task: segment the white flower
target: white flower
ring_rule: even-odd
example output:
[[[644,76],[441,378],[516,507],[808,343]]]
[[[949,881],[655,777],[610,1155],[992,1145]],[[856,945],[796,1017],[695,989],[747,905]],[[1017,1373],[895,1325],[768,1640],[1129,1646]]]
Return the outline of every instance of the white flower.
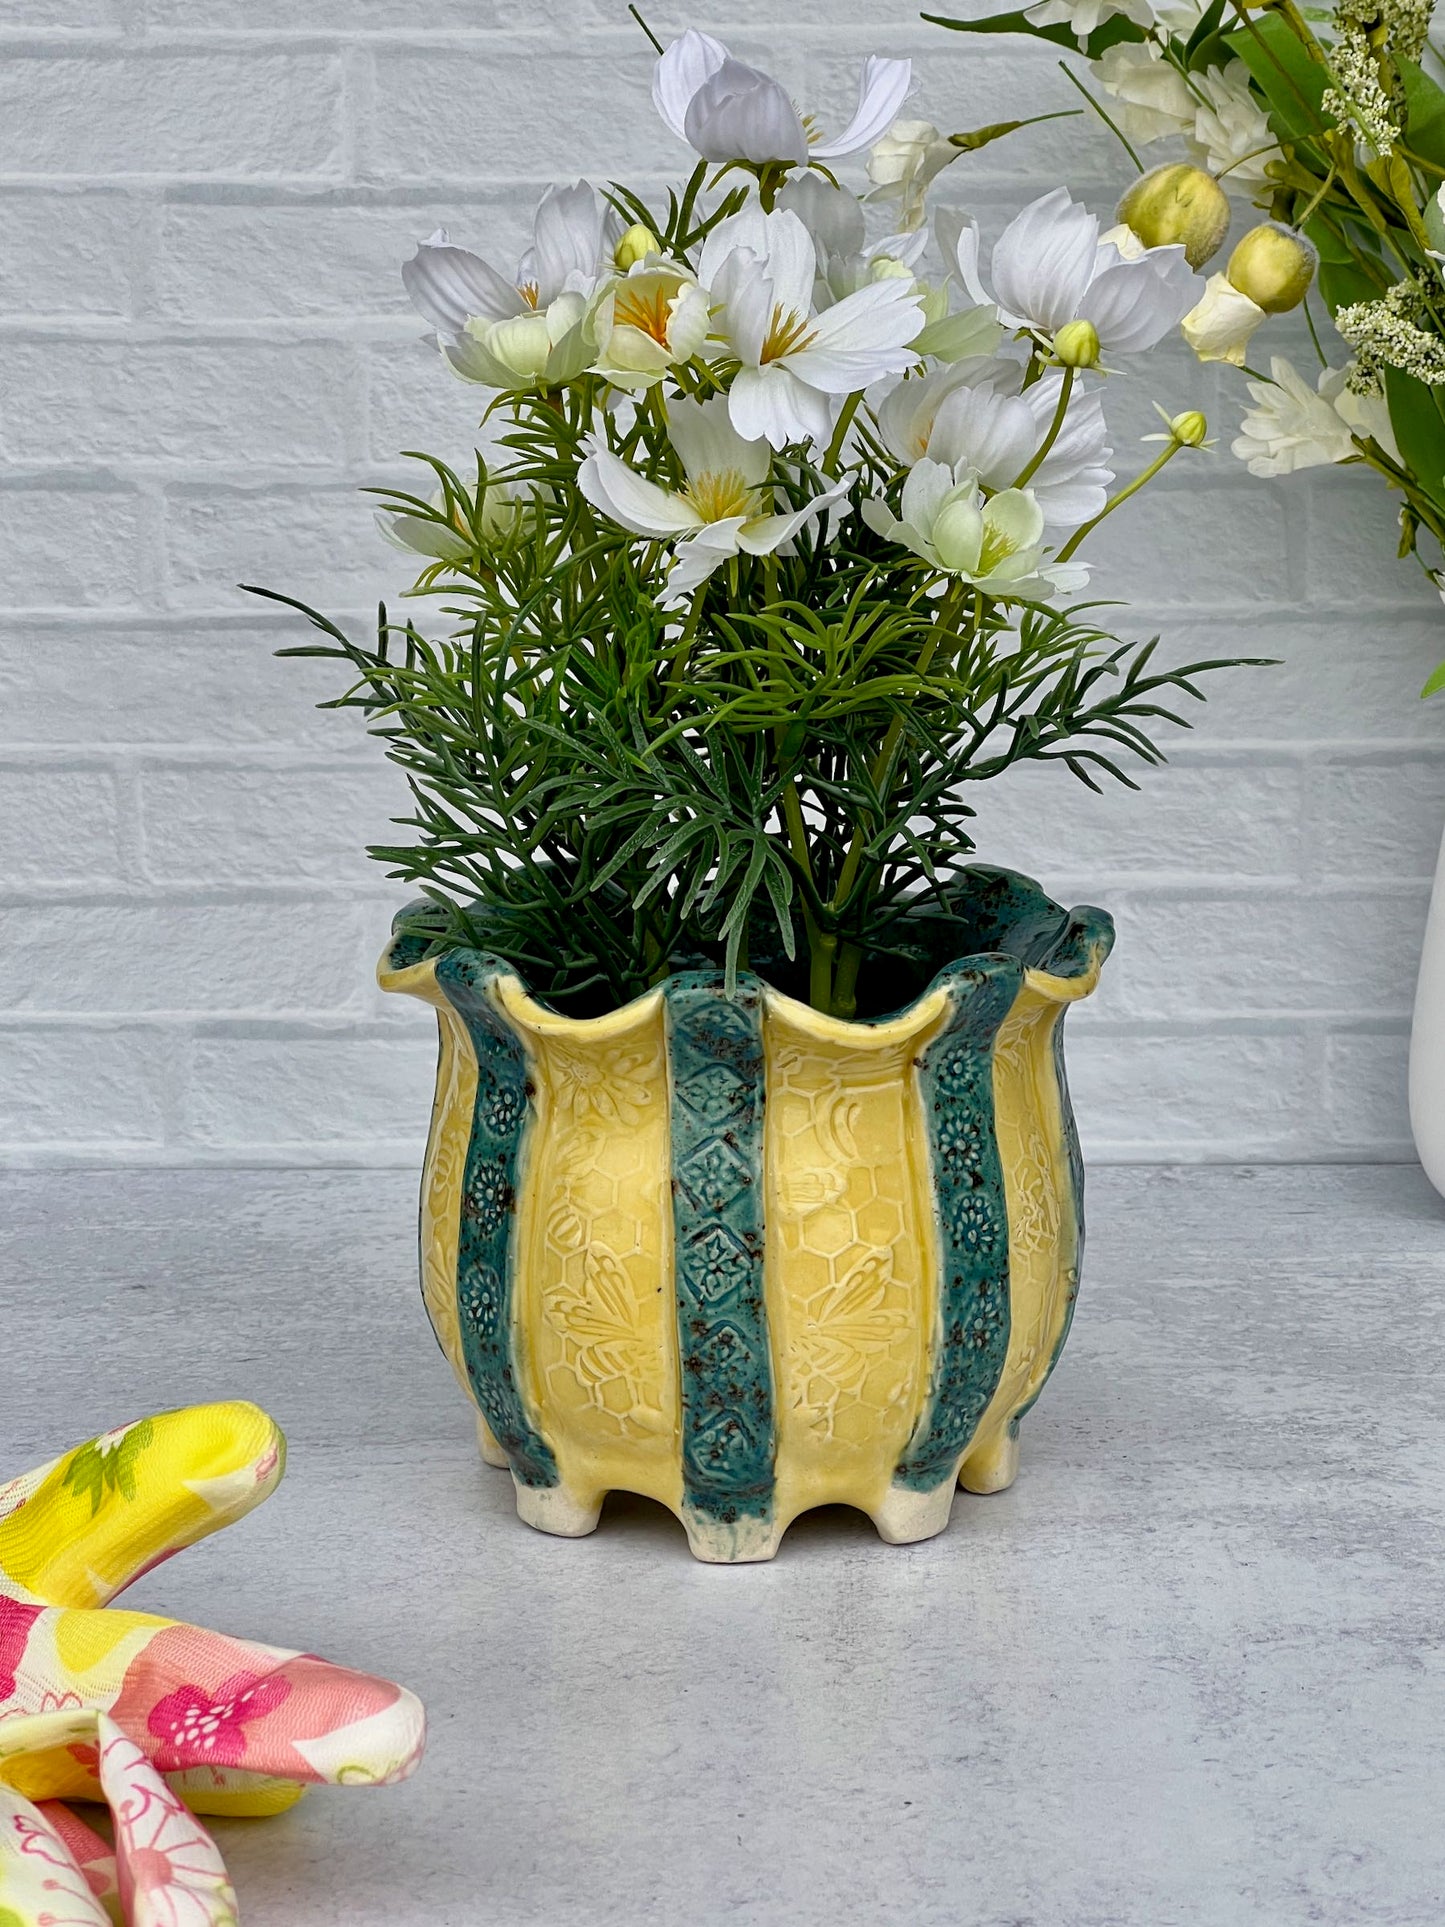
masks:
[[[985,500],[971,471],[956,471],[946,464],[925,458],[911,469],[903,485],[898,517],[878,497],[863,503],[863,519],[879,535],[902,544],[939,571],[984,588],[996,597],[1034,600],[1083,585],[1088,574],[1082,565],[1060,564],[1045,566],[1042,542],[1045,518],[1029,490],[1007,489]]]
[[[1319,392],[1327,398],[1355,435],[1363,439],[1374,439],[1392,460],[1399,462],[1401,457],[1391,421],[1387,401],[1383,394],[1357,394],[1348,385],[1356,366],[1352,362],[1341,368],[1324,370],[1319,379]]]
[[[691,28],[668,47],[655,63],[652,92],[657,110],[668,127],[707,161],[805,165],[811,160],[835,159],[868,148],[889,126],[907,94],[911,78],[911,61],[870,56],[863,67],[857,108],[848,126],[832,140],[821,139],[799,114],[786,90],[772,77],[733,58],[721,42]]]
[[[1125,136],[1141,144],[1194,132],[1197,104],[1182,74],[1163,56],[1156,42],[1116,42],[1091,66],[1102,89],[1121,104],[1111,114]]]
[[[1191,146],[1198,161],[1217,176],[1227,174],[1242,187],[1256,186],[1268,179],[1266,168],[1283,159],[1267,119],[1250,90],[1248,69],[1242,60],[1235,58],[1222,69],[1205,69],[1193,76],[1195,87],[1206,97],[1196,108]]]
[[[1269,477],[1289,474],[1308,467],[1339,462],[1356,453],[1351,431],[1330,400],[1310,386],[1286,358],[1272,357],[1270,364],[1271,381],[1251,381],[1247,385],[1255,406],[1243,416],[1240,435],[1233,442],[1232,451],[1256,476]]]
[[[665,608],[680,605],[729,555],[773,553],[793,538],[805,523],[827,510],[847,492],[846,479],[787,515],[768,512],[764,488],[770,455],[764,440],[741,438],[730,421],[724,397],[715,397],[705,403],[675,401],[668,406],[668,436],[688,478],[682,490],[670,491],[640,475],[602,445],[592,445],[579,470],[578,483],[588,502],[632,534],[674,545],[676,555],[661,602]]]
[[[1270,363],[1271,380],[1247,383],[1255,406],[1245,414],[1231,451],[1258,477],[1272,477],[1293,473],[1306,468],[1345,461],[1358,453],[1354,437],[1375,437],[1389,454],[1396,452],[1383,399],[1354,396],[1347,388],[1348,368],[1322,370],[1314,389],[1284,357],[1273,357]]]
[[[525,386],[537,379],[556,384],[576,377],[589,357],[581,323],[598,278],[610,265],[610,248],[621,223],[608,212],[589,183],[580,181],[569,188],[549,187],[534,216],[533,244],[524,254],[511,281],[480,257],[450,243],[446,230],[438,230],[402,268],[403,282],[414,306],[436,327],[442,349],[454,369],[466,378],[505,390]]]
[[[788,208],[765,214],[753,205],[713,229],[703,246],[698,275],[713,297],[713,339],[741,364],[727,394],[733,425],[746,440],[764,438],[776,449],[795,441],[826,442],[833,422],[830,398],[861,390],[885,375],[902,372],[918,359],[908,345],[923,325],[923,312],[911,283],[891,278],[870,282],[817,315],[812,310],[817,253],[803,221]]]
[[[485,483],[479,518],[473,498],[469,496],[467,517],[455,510],[448,522],[435,521],[413,513],[377,511],[376,521],[386,539],[400,549],[439,560],[458,561],[509,547],[521,534],[526,513],[524,501],[507,481]],[[446,497],[439,490],[430,497],[433,508],[443,509]]]
[[[1122,15],[1139,26],[1147,28],[1153,25],[1154,15],[1149,0],[1040,0],[1040,4],[1029,7],[1025,16],[1032,25],[1041,26],[1060,24],[1069,26],[1082,46],[1099,25],[1115,15]]]
[[[943,169],[959,156],[960,150],[928,121],[906,119],[898,121],[871,147],[866,171],[872,186],[869,201],[898,201],[902,203],[898,217],[900,228],[908,232],[923,226],[927,188]]]
[[[893,454],[910,466],[925,457],[962,473],[967,470],[992,491],[1008,489],[1040,447],[1056,413],[1063,374],[1055,369],[1020,394],[1021,367],[1015,362],[978,363],[899,383],[876,411],[880,433]],[[1075,525],[1100,513],[1114,472],[1107,464],[1111,454],[1100,398],[1075,388],[1061,431],[1028,485],[1047,524]]]
[[[1169,332],[1198,298],[1201,287],[1180,245],[1143,249],[1131,258],[1112,240],[1100,238],[1098,220],[1060,187],[1035,200],[1007,225],[992,251],[991,270],[999,316],[1010,327],[1033,330],[1048,338],[1072,319],[1092,321],[1104,356],[1148,350]],[[977,224],[941,210],[936,224],[946,259],[955,259],[966,290],[980,304],[990,299],[979,278],[979,238]]]
[[[660,380],[669,367],[691,359],[702,350],[709,329],[709,300],[689,270],[652,254],[621,275],[606,281],[596,296],[588,319],[588,331],[596,347],[591,367],[619,387],[636,393]]]
[[[1236,366],[1243,366],[1251,337],[1266,318],[1265,311],[1231,284],[1224,272],[1209,276],[1202,299],[1181,321],[1181,330],[1185,340],[1201,361],[1224,361]]]

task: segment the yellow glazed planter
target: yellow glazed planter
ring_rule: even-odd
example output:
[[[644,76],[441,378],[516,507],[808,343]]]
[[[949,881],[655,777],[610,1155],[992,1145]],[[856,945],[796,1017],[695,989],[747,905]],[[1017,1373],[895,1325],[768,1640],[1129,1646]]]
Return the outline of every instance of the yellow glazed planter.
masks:
[[[576,1020],[547,1009],[499,958],[461,945],[430,956],[416,935],[398,934],[380,963],[381,986],[421,998],[437,1010],[441,1058],[420,1210],[422,1290],[439,1342],[476,1407],[483,1456],[513,1473],[519,1516],[541,1530],[575,1537],[593,1530],[606,1492],[625,1489],[661,1501],[681,1519],[697,1557],[726,1562],[771,1558],[788,1523],[813,1506],[841,1502],[864,1510],[891,1544],[927,1538],[947,1525],[954,1491],[997,1492],[1015,1477],[1019,1420],[1040,1392],[1068,1332],[1082,1254],[1081,1173],[1063,1069],[1060,1021],[1069,1004],[1093,989],[1114,932],[1100,910],[1062,911],[1025,878],[983,867],[970,872],[965,928],[971,953],[945,967],[899,1014],[866,1023],[827,1018],[744,972],[730,996],[719,972],[682,972],[608,1016]]]

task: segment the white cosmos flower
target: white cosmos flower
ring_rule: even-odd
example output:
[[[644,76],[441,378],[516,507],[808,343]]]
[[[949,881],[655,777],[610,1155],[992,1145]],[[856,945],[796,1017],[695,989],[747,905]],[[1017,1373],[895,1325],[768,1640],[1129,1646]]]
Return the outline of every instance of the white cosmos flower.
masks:
[[[1049,338],[1072,319],[1092,321],[1104,356],[1141,352],[1164,338],[1198,299],[1202,288],[1179,246],[1149,248],[1130,259],[1113,240],[1101,239],[1098,219],[1073,201],[1066,188],[1055,188],[1028,206],[1007,225],[992,251],[991,270],[999,316],[1010,327],[1031,329]],[[965,288],[978,303],[990,299],[980,282],[978,224],[941,209],[936,226],[946,259],[955,259]]]
[[[903,485],[898,517],[878,498],[870,498],[862,508],[863,519],[877,533],[906,547],[939,571],[983,588],[996,597],[1034,600],[1083,586],[1088,571],[1079,564],[1046,564],[1043,550],[1044,517],[1030,490],[1008,489],[985,499],[972,472],[925,458],[911,469]]]
[[[831,398],[859,391],[886,375],[902,372],[918,359],[908,345],[923,326],[923,311],[910,282],[890,278],[871,282],[816,315],[813,310],[816,251],[805,225],[790,208],[767,213],[753,205],[713,228],[702,248],[698,275],[713,297],[713,341],[741,364],[730,385],[728,400],[733,426],[746,440],[765,439],[776,449],[797,441],[825,442],[832,428]]]
[[[1120,103],[1112,115],[1125,136],[1142,144],[1194,132],[1197,103],[1182,74],[1171,62],[1163,58],[1160,47],[1153,41],[1115,43],[1091,67],[1102,89]]]
[[[1040,4],[1027,8],[1026,17],[1031,24],[1038,26],[1061,24],[1071,27],[1081,47],[1100,24],[1116,15],[1122,15],[1137,25],[1148,28],[1154,24],[1154,14],[1149,0],[1040,0]]]
[[[704,403],[681,399],[668,405],[668,436],[688,478],[682,490],[670,491],[638,474],[604,446],[592,444],[578,472],[579,487],[591,504],[630,533],[673,545],[676,555],[661,602],[663,607],[677,607],[731,555],[772,553],[791,540],[807,522],[827,510],[847,492],[847,479],[788,514],[770,513],[764,488],[770,459],[766,441],[741,437],[730,422],[725,398],[715,397]]]
[[[1224,272],[1209,276],[1202,298],[1181,320],[1181,333],[1200,361],[1221,361],[1243,367],[1251,338],[1266,319],[1266,312],[1249,297],[1233,286]]]
[[[802,220],[814,244],[816,260],[814,300],[821,310],[873,280],[891,277],[911,281],[930,321],[947,311],[946,291],[930,289],[912,274],[926,247],[927,233],[894,233],[868,244],[863,204],[848,188],[830,184],[818,173],[806,172],[791,176],[776,198],[776,208],[793,211]]]
[[[503,480],[484,485],[480,517],[476,517],[474,499],[468,496],[472,519],[465,521],[458,512],[447,522],[434,521],[417,514],[377,510],[376,521],[382,533],[397,548],[438,560],[461,561],[478,553],[495,553],[509,548],[523,532],[527,504],[514,487]],[[430,497],[432,507],[442,510],[446,497],[441,490]]]
[[[549,187],[535,214],[532,241],[511,280],[479,256],[451,244],[445,229],[438,230],[402,268],[403,282],[414,306],[433,324],[449,363],[465,378],[507,390],[539,380],[559,383],[573,378],[585,368],[589,353],[580,324],[598,278],[610,266],[609,251],[622,226],[587,182],[580,181],[569,187]]]
[[[1248,67],[1237,57],[1220,69],[1205,69],[1194,76],[1194,84],[1205,97],[1195,111],[1191,146],[1200,164],[1216,175],[1226,174],[1244,189],[1266,181],[1268,166],[1283,159],[1268,122],[1250,89]]]
[[[911,61],[870,56],[863,67],[856,113],[843,132],[831,140],[819,138],[813,126],[799,114],[786,90],[772,77],[733,58],[726,47],[710,35],[689,29],[658,58],[653,72],[653,100],[666,125],[706,160],[723,163],[741,160],[759,166],[772,162],[798,165],[845,156],[869,147],[889,126],[907,94],[911,78]]]
[[[923,227],[928,185],[962,152],[933,125],[925,120],[899,119],[872,147],[867,164],[868,179],[873,183],[869,201],[900,201],[899,225],[905,232]]]
[[[588,331],[596,345],[592,368],[620,388],[637,393],[660,380],[669,367],[691,359],[702,350],[709,328],[709,298],[688,269],[652,254],[623,273],[606,281],[597,293],[588,318]]]
[[[885,443],[901,462],[912,465],[924,457],[972,474],[990,490],[1005,490],[1018,478],[1041,444],[1056,414],[1063,374],[1056,369],[1020,393],[1022,370],[1017,363],[984,361],[957,371],[950,369],[900,383],[877,409],[877,420]],[[1114,473],[1108,465],[1111,450],[1099,395],[1074,389],[1062,429],[1028,484],[1047,524],[1072,526],[1099,514]]]

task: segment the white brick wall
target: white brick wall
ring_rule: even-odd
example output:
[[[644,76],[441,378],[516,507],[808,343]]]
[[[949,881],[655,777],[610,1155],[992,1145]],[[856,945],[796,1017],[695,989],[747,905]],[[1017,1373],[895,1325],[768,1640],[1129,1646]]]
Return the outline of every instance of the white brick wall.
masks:
[[[402,799],[398,781],[349,717],[317,714],[326,671],[269,655],[297,632],[233,586],[261,580],[358,620],[398,581],[356,488],[400,474],[399,446],[466,452],[476,403],[417,346],[396,271],[413,240],[436,225],[509,256],[546,173],[671,171],[683,158],[650,115],[647,50],[617,0],[0,0],[0,878],[7,928],[0,1005],[0,1159],[12,1161],[415,1161],[426,1123],[432,1044],[424,1012],[379,998],[369,977],[397,893],[359,855]],[[1403,1059],[1414,962],[1445,798],[1440,711],[1414,699],[1445,638],[1439,605],[1417,574],[1394,563],[1390,505],[1366,478],[1340,473],[1257,485],[1223,452],[1183,470],[1098,545],[1103,591],[1132,599],[1131,632],[1163,630],[1172,653],[1280,655],[1285,666],[1228,681],[1142,792],[1092,797],[1063,773],[1027,769],[979,794],[981,851],[1118,914],[1121,945],[1099,998],[1069,1021],[1085,1135],[1094,1155],[1313,1158],[1406,1154]],[[876,45],[920,59],[921,108],[950,128],[1075,102],[1048,54],[924,27],[909,0],[700,0],[692,16],[836,112],[850,100],[858,58]],[[989,224],[1058,178],[1105,206],[1119,180],[1106,134],[1067,119],[958,163],[949,188]],[[1152,428],[1149,400],[1206,406],[1227,450],[1240,402],[1231,377],[1174,359],[1117,399],[1129,435]],[[659,31],[685,23],[654,0]]]

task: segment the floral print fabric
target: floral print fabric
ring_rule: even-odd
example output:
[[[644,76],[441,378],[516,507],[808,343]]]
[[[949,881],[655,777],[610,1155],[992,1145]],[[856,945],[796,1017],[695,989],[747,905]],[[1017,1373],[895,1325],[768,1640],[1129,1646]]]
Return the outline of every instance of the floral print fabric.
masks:
[[[146,1614],[110,1609],[110,1600],[141,1573],[247,1512],[274,1491],[284,1469],[284,1438],[255,1406],[238,1402],[164,1413],[90,1441],[48,1465],[0,1487],[0,1927],[108,1927],[115,1906],[131,1927],[232,1927],[237,1907],[218,1852],[196,1813],[260,1815],[284,1810],[310,1783],[387,1784],[413,1772],[424,1744],[424,1714],[416,1698],[394,1683],[307,1655],[265,1647]],[[114,1851],[65,1805],[64,1800],[103,1802],[112,1810]]]

